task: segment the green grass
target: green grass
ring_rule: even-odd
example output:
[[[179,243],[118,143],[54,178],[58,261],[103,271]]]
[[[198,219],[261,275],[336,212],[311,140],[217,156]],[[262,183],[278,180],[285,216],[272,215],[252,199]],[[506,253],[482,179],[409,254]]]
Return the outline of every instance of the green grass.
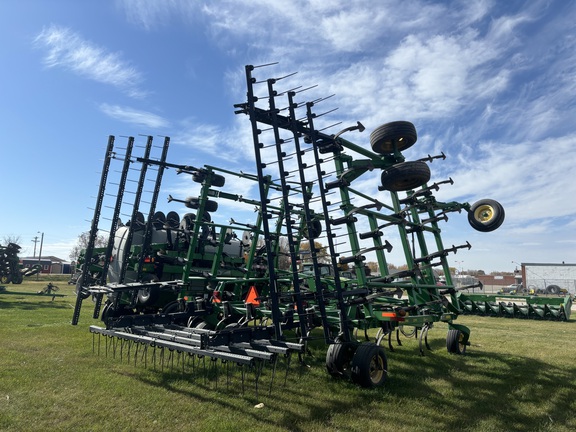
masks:
[[[153,431],[163,430],[202,431],[448,431],[576,431],[576,322],[557,322],[463,316],[457,320],[472,329],[471,343],[466,356],[449,355],[445,348],[446,325],[436,325],[428,335],[433,351],[421,358],[415,339],[403,339],[403,345],[388,353],[389,379],[384,387],[373,390],[359,388],[346,381],[330,378],[324,369],[325,344],[320,340],[310,344],[314,357],[307,357],[308,367],[301,367],[294,358],[285,384],[283,362],[275,375],[272,393],[268,394],[272,368],[266,367],[256,397],[253,372],[247,374],[243,393],[240,370],[232,365],[229,385],[223,364],[218,363],[217,375],[209,360],[206,368],[187,364],[181,374],[181,357],[174,356],[174,368],[167,356],[162,364],[158,351],[154,368],[151,348],[147,354],[145,366],[140,353],[135,365],[133,351],[128,361],[126,350],[105,354],[105,340],[101,338],[100,355],[93,353],[89,325],[101,323],[91,318],[91,301],[85,301],[79,326],[70,325],[75,298],[71,287],[64,282],[56,282],[65,297],[52,298],[34,294],[46,285],[46,281],[27,280],[21,285],[8,285],[0,295],[0,431]]]

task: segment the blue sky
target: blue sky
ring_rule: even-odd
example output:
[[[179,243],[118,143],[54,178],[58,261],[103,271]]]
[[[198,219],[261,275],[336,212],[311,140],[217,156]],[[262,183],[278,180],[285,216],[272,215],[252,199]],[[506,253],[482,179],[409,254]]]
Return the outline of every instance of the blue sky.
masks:
[[[80,233],[89,229],[108,135],[136,137],[141,146],[149,134],[160,144],[164,134],[172,138],[168,160],[174,163],[215,166],[237,171],[255,172],[247,117],[234,115],[233,104],[245,101],[244,65],[280,62],[261,78],[297,71],[295,85],[318,85],[309,96],[334,94],[329,108],[338,107],[326,122],[352,124],[360,119],[368,131],[348,138],[369,148],[369,132],[381,124],[399,119],[414,122],[420,138],[405,156],[415,159],[443,151],[448,159],[430,164],[435,182],[451,177],[456,184],[442,188],[437,198],[472,202],[483,197],[499,200],[506,209],[506,221],[498,231],[480,234],[469,227],[465,214],[454,214],[442,228],[446,246],[470,241],[472,248],[449,258],[465,269],[512,271],[516,262],[576,262],[576,184],[573,177],[576,148],[576,2],[572,0],[490,1],[367,1],[344,0],[246,1],[122,0],[102,2],[21,0],[0,2],[0,106],[2,147],[0,237],[20,236],[23,255],[32,255],[34,237],[44,232],[43,254],[66,258]],[[167,171],[158,209],[183,211],[165,202],[168,194],[182,197],[196,193],[196,185]],[[222,202],[217,218],[252,221],[254,216]],[[234,180],[225,189],[246,196],[255,196],[256,188]],[[398,246],[389,261],[403,265]]]

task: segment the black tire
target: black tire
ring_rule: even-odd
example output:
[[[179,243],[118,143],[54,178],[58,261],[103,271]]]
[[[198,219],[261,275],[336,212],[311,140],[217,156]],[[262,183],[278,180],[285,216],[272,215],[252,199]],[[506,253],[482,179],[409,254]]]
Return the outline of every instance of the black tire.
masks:
[[[151,305],[155,303],[158,299],[160,294],[160,289],[157,287],[149,287],[138,290],[137,299],[139,304],[144,305]]]
[[[23,277],[22,273],[18,272],[17,272],[12,275],[12,277],[11,282],[14,284],[21,284],[23,281]]]
[[[412,146],[417,140],[417,135],[415,127],[412,123],[405,121],[397,121],[393,122],[387,123],[376,128],[370,135],[370,141],[371,147],[374,152],[379,154],[394,153],[395,150],[402,151]]]
[[[212,174],[211,179],[211,185],[215,187],[223,187],[225,184],[225,177],[222,176],[217,174]]]
[[[504,221],[505,217],[505,212],[503,206],[497,201],[489,199],[483,199],[474,203],[470,208],[468,215],[469,224],[476,230],[482,232],[488,232],[493,231],[500,227]]]
[[[170,211],[166,216],[166,221],[164,227],[165,228],[171,229],[175,229],[179,227],[180,221],[180,217],[178,213],[174,211]]]
[[[5,274],[0,277],[0,283],[5,284],[9,284],[11,281],[11,276],[9,274]]]
[[[144,230],[146,225],[144,216],[141,212],[137,212],[135,219],[131,222],[133,231],[135,232]]]
[[[411,190],[421,186],[430,180],[431,174],[430,169],[425,161],[409,161],[396,164],[382,171],[381,178],[382,185],[378,189],[383,190],[396,191],[394,192]]]
[[[455,329],[449,329],[446,339],[446,344],[448,352],[452,354],[464,354],[466,350],[466,345],[463,341],[465,336],[464,333],[459,330]]]
[[[180,302],[178,301],[172,301],[165,305],[162,309],[162,313],[167,314],[175,313],[179,312]]]
[[[557,285],[550,285],[546,287],[546,293],[549,294],[557,295],[560,294],[561,290],[559,286]]]
[[[188,198],[187,198],[185,203],[186,207],[194,209],[198,209],[200,206],[200,198],[190,197]],[[208,212],[213,212],[217,211],[218,207],[218,203],[215,201],[210,200],[206,200],[204,207],[204,210]]]
[[[193,224],[196,218],[195,214],[191,213],[186,213],[182,218],[182,219],[179,226],[180,230],[184,230],[189,231],[193,229]]]
[[[114,309],[113,304],[111,303],[106,303],[102,310],[101,315],[101,320],[105,323],[107,323],[108,319],[113,318],[120,317],[118,316],[122,315],[121,310],[118,311]]]
[[[331,376],[348,378],[351,374],[351,363],[358,344],[350,342],[338,342],[329,345],[326,355],[326,369]]]
[[[319,237],[322,233],[322,225],[320,221],[316,219],[315,219],[311,221],[309,229],[304,228],[303,236],[307,239],[315,239]]]
[[[357,349],[352,360],[351,373],[351,377],[353,382],[367,388],[377,387],[383,385],[387,378],[387,359],[384,349],[373,342],[363,342]]]
[[[153,219],[152,225],[156,230],[160,230],[163,229],[166,222],[166,217],[164,213],[160,211],[159,211],[154,214]]]
[[[203,183],[208,176],[210,179],[210,185],[216,187],[223,187],[225,184],[225,177],[214,173],[207,174],[206,172],[197,172],[192,175],[192,180],[197,183]]]

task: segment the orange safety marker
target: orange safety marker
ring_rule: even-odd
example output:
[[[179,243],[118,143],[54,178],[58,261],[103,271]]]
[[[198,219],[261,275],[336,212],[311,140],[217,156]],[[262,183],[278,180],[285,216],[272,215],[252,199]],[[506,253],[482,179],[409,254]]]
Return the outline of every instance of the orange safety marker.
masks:
[[[245,303],[249,304],[253,304],[255,306],[259,306],[261,301],[257,300],[257,299],[259,295],[257,290],[255,286],[251,286],[248,292]]]
[[[385,318],[389,318],[390,321],[404,321],[404,318],[400,316],[395,312],[382,312],[382,317]]]

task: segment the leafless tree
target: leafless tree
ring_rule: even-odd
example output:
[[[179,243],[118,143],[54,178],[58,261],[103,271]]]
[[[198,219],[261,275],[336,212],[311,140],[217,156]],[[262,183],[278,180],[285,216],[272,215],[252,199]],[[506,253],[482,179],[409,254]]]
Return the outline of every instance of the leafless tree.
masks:
[[[78,237],[78,241],[76,245],[72,249],[68,257],[73,261],[77,261],[81,251],[88,246],[90,233],[88,231],[81,233]],[[95,241],[95,247],[105,247],[107,244],[107,238],[101,235],[97,235]]]

